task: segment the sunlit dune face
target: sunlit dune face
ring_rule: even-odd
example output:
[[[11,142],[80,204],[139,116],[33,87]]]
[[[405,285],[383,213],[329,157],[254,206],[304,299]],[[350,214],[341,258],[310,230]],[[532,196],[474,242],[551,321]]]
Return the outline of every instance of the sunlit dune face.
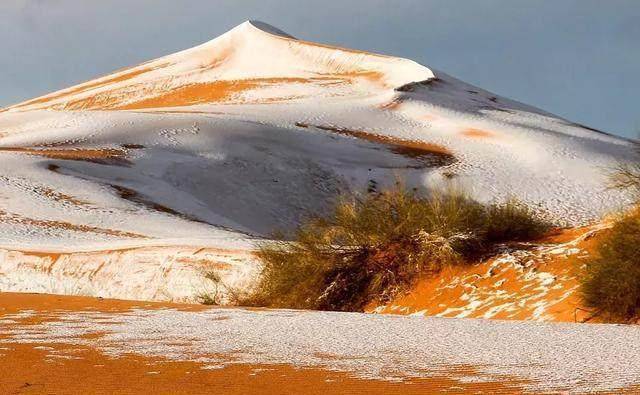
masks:
[[[381,58],[391,58],[391,56],[373,53],[372,52],[354,49],[334,46],[327,44],[312,42],[293,38],[278,36],[276,37],[280,39],[289,41],[298,44],[312,47],[328,49],[342,52],[346,53],[367,55]]]
[[[231,58],[231,57],[235,51],[235,48],[231,46],[216,48],[214,52],[208,52],[208,58],[202,62],[199,70],[203,71],[206,70],[211,70],[216,68],[223,64],[226,61]]]
[[[491,138],[496,136],[497,135],[493,132],[475,128],[467,128],[461,132],[461,134],[467,137],[482,138]]]
[[[327,88],[327,93],[319,92],[324,96],[341,96],[353,94],[360,96],[374,94],[380,89],[392,89],[412,81],[429,80],[434,74],[424,67],[396,57],[300,40],[270,29],[265,30],[248,24],[234,29],[214,40],[131,68],[117,71],[107,76],[13,106],[9,108],[22,110],[49,109],[60,111],[106,110],[136,110],[194,105],[210,103],[271,103],[276,101],[291,100],[318,95],[318,88],[299,96],[300,86],[292,92],[270,92],[262,96],[240,95],[240,93],[270,85],[295,83],[313,83],[325,79],[324,87],[337,84],[354,86],[350,89],[342,87],[336,91]],[[282,58],[274,62],[273,57]],[[291,76],[304,78],[282,78]],[[235,101],[239,97],[243,100]]]
[[[166,64],[153,67],[141,68],[127,72],[118,74],[117,75],[82,84],[74,88],[52,95],[50,95],[28,101],[16,106],[16,108],[49,103],[61,98],[69,97],[112,84],[118,83],[129,80],[146,73],[166,66]]]
[[[155,108],[177,107],[201,104],[234,102],[244,92],[271,86],[283,86],[289,84],[314,84],[329,87],[335,85],[355,85],[363,81],[384,86],[383,80],[384,74],[378,71],[360,69],[348,70],[337,69],[333,72],[318,72],[312,77],[306,78],[292,77],[256,78],[232,80],[218,80],[173,87],[171,79],[140,82],[136,77],[167,66],[169,64],[161,64],[153,67],[139,67],[134,70],[82,84],[74,88],[25,102],[13,107],[17,109],[33,106],[61,111],[104,110],[137,110]],[[193,75],[214,69],[224,62],[232,50],[230,49],[225,53],[216,54],[215,59],[209,59],[198,68],[192,71]],[[251,100],[266,103],[284,100],[301,98],[294,95],[281,98],[267,98]],[[115,84],[114,89],[100,89]]]
[[[33,106],[61,111],[106,110],[140,110],[154,108],[164,108],[213,103],[249,102],[265,103],[302,98],[304,95],[286,95],[282,97],[258,97],[247,100],[242,94],[257,89],[275,86],[285,86],[289,84],[311,84],[328,88],[337,85],[349,85],[356,86],[364,82],[384,86],[383,73],[377,71],[359,70],[338,70],[333,73],[317,73],[312,77],[307,78],[291,77],[259,78],[232,80],[218,80],[210,82],[196,83],[175,87],[171,86],[171,80],[161,80],[144,83],[131,82],[111,89],[101,90],[93,93],[89,91],[131,79],[154,69],[141,69],[82,85],[67,91],[32,100],[13,107],[18,109]],[[214,65],[204,65],[196,73],[215,67]]]
[[[376,83],[381,83],[384,76],[382,73],[376,71],[360,70],[356,70],[352,71],[338,72],[334,74],[327,75],[331,77],[336,77],[347,80],[351,80],[364,79]]]
[[[159,95],[119,106],[117,105],[111,109],[118,110],[124,110],[152,108],[175,107],[216,102],[224,102],[230,100],[233,96],[245,91],[253,89],[259,86],[258,82],[245,80],[238,81],[217,81],[209,83],[193,84],[184,86]]]
[[[379,109],[389,111],[396,111],[401,110],[406,103],[407,99],[403,97],[397,97],[392,100],[383,103],[377,106]],[[429,113],[422,113],[424,114],[411,115],[412,118],[418,121],[436,121],[439,117],[433,114]]]
[[[242,93],[256,89],[272,86],[283,86],[289,84],[314,84],[323,86],[373,84],[385,87],[383,72],[336,64],[329,60],[316,70],[305,70],[316,75],[308,78],[286,77],[267,77],[230,80],[220,79],[203,82],[199,80],[201,74],[217,68],[231,57],[235,49],[231,47],[224,47],[220,50],[202,55],[202,63],[191,70],[188,75],[180,75],[179,77],[196,77],[191,84],[176,86],[174,80],[176,76],[156,78],[150,76],[138,77],[173,64],[153,62],[153,66],[141,65],[130,71],[124,70],[103,78],[82,84],[76,87],[25,102],[12,108],[19,109],[28,107],[52,109],[59,111],[107,110],[139,110],[157,108],[177,107],[211,103],[224,103],[237,102]],[[285,100],[294,100],[305,96],[293,95],[285,95],[281,97],[261,97],[254,98],[242,97],[242,102],[270,103]],[[292,40],[298,45],[291,46],[290,50],[302,57],[306,56],[304,48],[310,46],[324,47],[324,46]],[[358,53],[376,56],[365,52],[355,51],[326,46],[337,51]],[[291,39],[279,37],[286,40]]]
[[[214,103],[227,103],[239,101],[241,94],[262,88],[290,84],[320,84],[324,85],[350,82],[346,77],[338,75],[320,76],[312,78],[262,78],[238,80],[220,80],[212,82],[191,84],[175,88],[161,89],[162,83],[148,85],[128,86],[118,90],[102,92],[87,98],[82,98],[52,106],[57,110],[138,110],[154,108],[165,108]],[[258,102],[268,102],[273,101],[268,98],[254,100]],[[136,97],[145,97],[137,101]]]

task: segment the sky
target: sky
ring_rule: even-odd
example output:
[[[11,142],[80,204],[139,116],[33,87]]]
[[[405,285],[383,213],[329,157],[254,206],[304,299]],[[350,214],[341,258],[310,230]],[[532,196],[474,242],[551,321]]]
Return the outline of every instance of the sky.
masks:
[[[214,38],[246,20],[254,19],[269,23],[301,39],[405,57],[501,95],[535,106],[573,121],[623,136],[638,137],[640,129],[640,0],[314,0],[111,0],[91,1],[69,0],[0,0],[0,107],[12,104],[97,77],[118,69],[191,47]]]

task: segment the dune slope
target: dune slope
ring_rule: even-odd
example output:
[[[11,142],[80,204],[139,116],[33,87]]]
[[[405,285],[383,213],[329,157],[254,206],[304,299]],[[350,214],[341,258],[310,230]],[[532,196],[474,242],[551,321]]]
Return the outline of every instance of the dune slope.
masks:
[[[429,190],[456,182],[481,201],[501,200],[514,196],[551,217],[559,225],[576,225],[593,221],[624,204],[627,197],[606,188],[606,170],[620,161],[633,160],[634,152],[631,142],[569,122],[540,110],[498,96],[410,60],[302,41],[261,22],[246,22],[219,37],[202,45],[4,109],[0,113],[0,249],[0,273],[15,273],[15,253],[65,253],[63,262],[81,262],[85,253],[100,251],[98,271],[119,267],[123,251],[158,247],[207,248],[250,251],[258,240],[277,230],[292,230],[308,212],[322,212],[342,190],[381,189],[400,176],[410,185]],[[26,276],[20,281],[6,277],[0,289],[60,289],[46,285],[47,276]],[[131,298],[132,292],[113,294],[96,282],[84,292]],[[147,263],[166,268],[166,257],[150,254]],[[18,263],[27,271],[35,269],[23,260]],[[256,264],[249,257],[243,262],[252,267]],[[89,274],[80,270],[78,275],[90,280]],[[47,259],[36,270],[50,266]]]

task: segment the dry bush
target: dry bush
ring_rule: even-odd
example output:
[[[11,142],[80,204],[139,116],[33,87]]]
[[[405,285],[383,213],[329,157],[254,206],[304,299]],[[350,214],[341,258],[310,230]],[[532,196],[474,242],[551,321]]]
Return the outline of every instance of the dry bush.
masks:
[[[636,200],[636,205],[616,222],[611,230],[598,245],[596,253],[586,263],[586,268],[581,279],[581,292],[584,304],[593,310],[593,316],[598,316],[608,321],[621,322],[637,321],[640,317],[640,160],[633,163],[621,164],[614,169],[610,175],[610,184],[612,188],[631,192]],[[640,155],[640,146],[636,146],[638,153]]]
[[[196,295],[197,300],[202,304],[207,305],[221,305],[228,304],[239,305],[246,297],[246,291],[235,287],[232,287],[223,282],[222,277],[217,270],[208,270],[203,273],[203,277],[207,280],[211,286],[206,289],[199,292]]]
[[[586,262],[585,274],[581,279],[581,292],[585,305],[594,310],[594,315],[599,316],[606,320],[625,322],[640,319],[640,208],[636,207],[616,223],[611,230],[600,243],[596,254]]]
[[[298,229],[292,242],[281,241],[264,243],[258,254],[264,264],[260,282],[255,293],[241,303],[246,305],[325,310],[360,311],[371,301],[386,302],[409,287],[419,276],[435,273],[447,265],[465,264],[469,260],[489,251],[498,243],[540,236],[550,227],[530,211],[515,203],[485,206],[456,191],[422,197],[398,184],[394,189],[361,198],[351,196],[342,198],[329,216],[312,218]]]
[[[634,143],[635,155],[635,160],[632,162],[623,162],[614,167],[610,172],[609,177],[610,180],[609,185],[611,189],[626,190],[634,194],[636,199],[640,199],[640,143],[636,142]]]
[[[628,190],[635,194],[636,198],[640,193],[640,164],[636,163],[629,164],[621,164],[614,168],[614,169],[610,175],[610,187],[614,189],[624,190]]]
[[[492,243],[510,241],[525,241],[534,239],[548,231],[550,226],[548,221],[544,220],[540,215],[525,205],[514,199],[510,199],[506,203],[487,206],[486,235],[486,239]]]

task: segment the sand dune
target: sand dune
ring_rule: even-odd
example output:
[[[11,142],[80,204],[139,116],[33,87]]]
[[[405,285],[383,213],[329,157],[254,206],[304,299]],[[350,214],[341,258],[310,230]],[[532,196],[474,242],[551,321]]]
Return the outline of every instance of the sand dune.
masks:
[[[323,213],[343,191],[365,191],[372,183],[383,189],[400,177],[410,186],[423,191],[459,186],[484,203],[515,197],[563,227],[597,223],[603,216],[624,206],[630,197],[607,188],[607,169],[636,157],[632,143],[570,122],[538,109],[493,94],[411,60],[302,41],[260,22],[247,22],[202,45],[10,107],[0,113],[0,276],[0,290],[55,292],[166,300],[193,300],[196,286],[188,296],[184,286],[196,277],[195,267],[173,271],[175,254],[183,255],[200,249],[245,250],[247,258],[256,244],[277,230],[292,231],[308,213]],[[248,257],[235,274],[249,281],[256,264]],[[170,287],[165,298],[159,292],[161,281],[175,281],[182,286]],[[506,314],[495,306],[485,305],[484,315],[502,317]],[[151,278],[148,292],[139,292],[139,286]],[[519,316],[535,317],[529,310]],[[126,273],[127,281],[114,281]]]

